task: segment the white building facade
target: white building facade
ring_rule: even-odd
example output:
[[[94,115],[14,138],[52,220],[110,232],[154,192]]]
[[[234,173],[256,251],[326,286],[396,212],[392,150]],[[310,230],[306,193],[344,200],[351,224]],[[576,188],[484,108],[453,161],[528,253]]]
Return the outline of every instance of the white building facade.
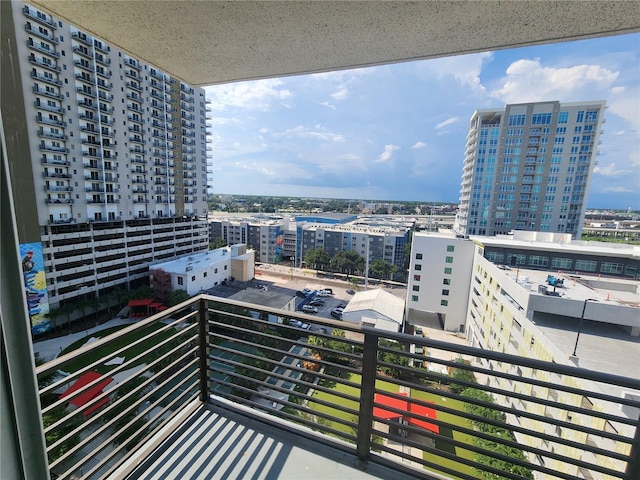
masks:
[[[193,87],[63,21],[22,2],[11,2],[13,21],[5,24],[13,26],[15,85],[2,85],[16,97],[15,128],[24,135],[18,137],[21,154],[9,159],[13,171],[16,212],[22,226],[19,233],[20,246],[33,258],[40,256],[49,309],[81,296],[92,298],[106,295],[116,287],[134,286],[148,277],[148,265],[159,260],[200,252],[208,249],[207,212],[207,109],[204,89]]]

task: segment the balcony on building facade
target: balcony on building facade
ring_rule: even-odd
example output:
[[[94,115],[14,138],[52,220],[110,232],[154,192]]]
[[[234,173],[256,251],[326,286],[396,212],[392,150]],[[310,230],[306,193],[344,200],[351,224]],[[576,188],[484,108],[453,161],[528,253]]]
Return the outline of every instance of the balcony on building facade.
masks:
[[[25,30],[28,32],[48,41],[54,44],[58,44],[58,39],[55,35],[47,33],[45,29],[41,30],[29,24],[25,24]]]
[[[46,54],[55,58],[60,58],[60,54],[51,48],[48,48],[38,43],[33,42],[30,38],[28,41],[27,39],[27,46],[40,52]]]
[[[48,198],[44,200],[46,204],[54,205],[63,204],[73,204],[74,200],[73,199],[65,198]]]
[[[61,67],[60,67],[53,63],[47,61],[43,59],[37,58],[34,54],[30,54],[28,58],[29,58],[29,62],[40,67],[56,72],[61,72]]]
[[[32,71],[30,74],[31,77],[40,81],[43,81],[50,84],[58,86],[62,86],[62,81],[59,80],[52,75],[47,75]]]
[[[60,153],[69,153],[69,149],[66,148],[61,146],[55,146],[47,144],[43,142],[39,145],[39,149],[42,151],[46,151]]]
[[[187,468],[205,478],[241,478],[255,470],[267,479],[305,470],[311,454],[318,469],[330,469],[336,478],[360,478],[358,467],[379,479],[477,478],[478,474],[507,479],[527,478],[532,472],[554,478],[617,478],[627,480],[640,478],[637,450],[640,446],[640,381],[564,365],[340,322],[205,295],[201,295],[82,347],[81,356],[72,351],[36,368],[43,416],[62,410],[61,418],[45,428],[45,435],[63,431],[46,446],[52,478],[185,478]],[[117,377],[117,388],[104,388]],[[331,335],[332,328],[349,334]]]

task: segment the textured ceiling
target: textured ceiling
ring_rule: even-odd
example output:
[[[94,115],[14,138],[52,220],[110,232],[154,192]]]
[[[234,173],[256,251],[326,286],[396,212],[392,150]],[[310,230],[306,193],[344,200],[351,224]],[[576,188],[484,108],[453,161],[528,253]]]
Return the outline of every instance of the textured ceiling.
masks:
[[[239,80],[323,71],[463,53],[636,31],[640,31],[640,1],[422,1],[418,2],[338,1],[163,1],[33,0],[35,4],[138,57],[194,85],[205,85]]]

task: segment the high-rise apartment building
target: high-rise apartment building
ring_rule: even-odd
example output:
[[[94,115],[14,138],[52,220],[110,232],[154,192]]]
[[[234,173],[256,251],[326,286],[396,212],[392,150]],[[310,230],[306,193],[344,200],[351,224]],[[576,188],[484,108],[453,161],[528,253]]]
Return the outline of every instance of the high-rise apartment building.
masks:
[[[9,159],[25,280],[34,331],[47,330],[47,310],[80,296],[99,297],[113,289],[148,277],[148,265],[153,262],[208,249],[207,208],[207,108],[204,90],[193,87],[77,28],[22,2],[12,2],[12,18],[2,18],[3,37],[10,38],[11,51],[3,57],[3,117],[15,131],[13,154]]]
[[[542,102],[508,105],[500,109],[477,110],[472,116],[467,137],[460,195],[460,204],[454,228],[457,233],[463,235],[486,235],[505,234],[513,230],[565,232],[576,238],[580,237],[592,172],[596,164],[596,157],[605,106],[605,101],[570,103]]]

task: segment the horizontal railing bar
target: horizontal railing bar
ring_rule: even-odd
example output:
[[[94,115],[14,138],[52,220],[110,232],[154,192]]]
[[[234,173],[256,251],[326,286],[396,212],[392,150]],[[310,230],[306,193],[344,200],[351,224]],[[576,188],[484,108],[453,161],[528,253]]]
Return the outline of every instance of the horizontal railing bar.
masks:
[[[142,343],[146,342],[156,336],[174,327],[174,324],[183,323],[177,321],[172,324],[166,325],[155,331],[131,343],[79,370],[70,374],[70,375],[59,381],[40,390],[40,395],[47,394],[65,384],[100,365],[106,361],[104,360],[115,358],[120,354]],[[104,346],[111,342],[123,336],[119,331],[108,336],[91,343],[87,345],[88,349],[86,351],[84,346],[77,350],[63,356],[65,360],[57,365],[60,366],[77,359],[77,357],[88,353],[96,348]],[[184,331],[177,331],[174,337],[185,333]],[[113,370],[116,371],[122,370],[122,364]],[[99,383],[99,378],[93,382]],[[46,373],[53,370],[47,369]],[[164,340],[160,345],[166,343]],[[131,360],[126,363],[130,364]],[[87,385],[85,389],[90,387]],[[45,409],[42,413],[46,413]]]
[[[505,422],[495,421],[461,411],[465,415],[456,415],[457,410],[446,408],[415,398],[411,398],[411,402],[417,405],[423,406],[471,420],[475,420],[485,423],[515,431],[521,434],[588,451],[600,454],[604,452],[609,456],[624,461],[628,461],[629,457],[623,454],[606,450],[596,447],[544,433],[528,429]],[[492,440],[495,438],[487,435],[486,438],[483,433],[473,429],[460,426],[436,419],[429,418],[428,422],[440,426],[445,426],[459,432]],[[396,408],[392,406],[387,406],[375,403],[386,410],[401,414],[405,417],[409,417],[424,420],[422,416]],[[389,397],[400,400],[407,400],[407,397],[396,395],[390,392],[383,392]],[[527,447],[519,445],[516,448],[530,449],[533,451],[535,447]],[[557,455],[549,451],[549,456]],[[376,417],[377,421],[383,421],[377,417]],[[569,457],[562,457],[563,461]],[[462,402],[464,397],[460,397]],[[626,443],[630,443],[628,439]]]
[[[549,424],[560,426],[573,430],[600,436],[614,440],[618,440],[626,443],[630,443],[629,437],[626,437],[600,430],[559,420],[553,419],[528,412],[524,410],[517,410],[502,406],[498,403],[491,404],[478,400],[442,390],[427,387],[423,387],[419,390],[429,393],[432,393],[440,396],[473,404],[500,411],[507,413],[511,413],[519,417],[523,417]],[[436,405],[432,405],[431,408],[454,414],[465,418],[472,419],[475,417],[465,412],[450,409],[444,406]],[[411,384],[398,379],[394,379],[394,383],[411,388]],[[488,419],[483,419],[482,422],[498,426],[501,424]],[[510,428],[514,430],[521,428],[510,424]],[[485,386],[479,385],[476,388],[484,391]],[[377,377],[379,380],[383,377]]]
[[[38,376],[53,372],[69,361],[76,359],[78,355],[84,354],[101,347],[115,339],[124,336],[155,323],[168,316],[173,312],[179,311],[185,308],[183,304],[179,304],[164,311],[137,322],[81,347],[71,352],[36,367],[36,375]],[[185,319],[197,314],[197,312],[193,312],[176,320],[170,324],[166,324],[161,330],[165,330],[185,321]],[[127,346],[128,348],[145,339],[141,339]],[[158,333],[159,330],[151,333],[150,336]],[[112,354],[114,356],[121,352],[119,351]],[[93,364],[89,367],[93,368],[97,364]]]
[[[120,452],[122,450],[126,448],[128,442],[123,442],[115,448],[104,458],[100,461],[91,469],[86,473],[84,475],[91,477],[94,473],[98,471]],[[125,430],[134,424],[139,418],[134,418],[121,429]],[[171,405],[186,396],[190,389],[185,389],[184,391]],[[144,426],[135,432],[132,436],[133,438],[144,431]],[[198,384],[197,380],[191,384],[191,388],[197,388]],[[102,450],[111,442],[109,441],[99,449]],[[179,410],[174,412],[174,416],[178,414]],[[118,464],[113,466],[117,468]],[[159,430],[158,426],[155,430]],[[167,407],[165,410],[169,410]]]
[[[115,402],[113,402],[101,412],[101,416],[95,416],[88,421],[86,421],[74,430],[70,432],[67,436],[71,436],[74,435],[96,423],[107,413],[114,409],[118,405],[139,391],[143,391],[147,386],[154,382],[157,378],[158,374],[151,377],[122,397]],[[65,436],[54,443],[47,447],[47,451],[51,451],[65,441]],[[154,364],[159,362],[168,356],[174,354],[173,350],[162,357],[153,362]],[[130,377],[125,381],[120,383],[124,385],[134,377]],[[179,363],[182,359],[177,359],[172,365]],[[152,394],[153,390],[143,397],[146,398]],[[188,352],[181,358],[185,358],[192,352]],[[115,419],[119,419],[122,415],[118,415]],[[149,370],[154,365],[149,364]],[[110,395],[111,391],[104,393]],[[103,394],[100,398],[104,398]],[[84,440],[86,443],[87,439]]]
[[[41,409],[44,416],[45,415],[52,410],[71,401],[73,399],[85,392],[94,386],[104,381],[106,377],[102,376],[75,391],[73,394],[67,397],[61,398],[47,407]],[[110,371],[109,374],[116,374],[127,369],[127,368],[146,356],[151,351],[144,351]],[[96,403],[106,395],[103,392],[103,394],[89,402],[85,405],[83,409],[78,409],[72,413],[77,414]],[[162,346],[170,342],[180,335],[180,331],[177,334],[159,343],[158,347]],[[49,426],[44,432],[47,433],[58,426],[64,419]],[[183,346],[198,338],[194,336],[186,339],[181,346]],[[189,333],[187,332],[182,332],[182,334]]]
[[[113,403],[103,411],[103,415],[115,409],[120,405],[124,403],[144,387],[142,385],[135,388],[117,401]],[[51,464],[51,468],[53,468],[68,458],[83,447],[82,442],[71,449]],[[134,403],[124,410],[114,418],[107,422],[103,428],[108,428],[114,424],[127,413],[133,410],[137,405]],[[192,364],[188,364],[159,385],[154,391],[159,389],[163,386],[168,385],[170,381],[176,378],[187,370]],[[178,364],[192,353],[187,351],[182,357],[175,360],[168,368]],[[109,438],[109,440],[117,436],[117,434],[112,434]],[[54,447],[52,446],[46,450],[49,451]],[[172,393],[171,389],[166,395]],[[152,390],[147,397],[153,393]],[[101,451],[99,450],[94,450],[94,452]],[[182,382],[186,383],[187,379]]]

